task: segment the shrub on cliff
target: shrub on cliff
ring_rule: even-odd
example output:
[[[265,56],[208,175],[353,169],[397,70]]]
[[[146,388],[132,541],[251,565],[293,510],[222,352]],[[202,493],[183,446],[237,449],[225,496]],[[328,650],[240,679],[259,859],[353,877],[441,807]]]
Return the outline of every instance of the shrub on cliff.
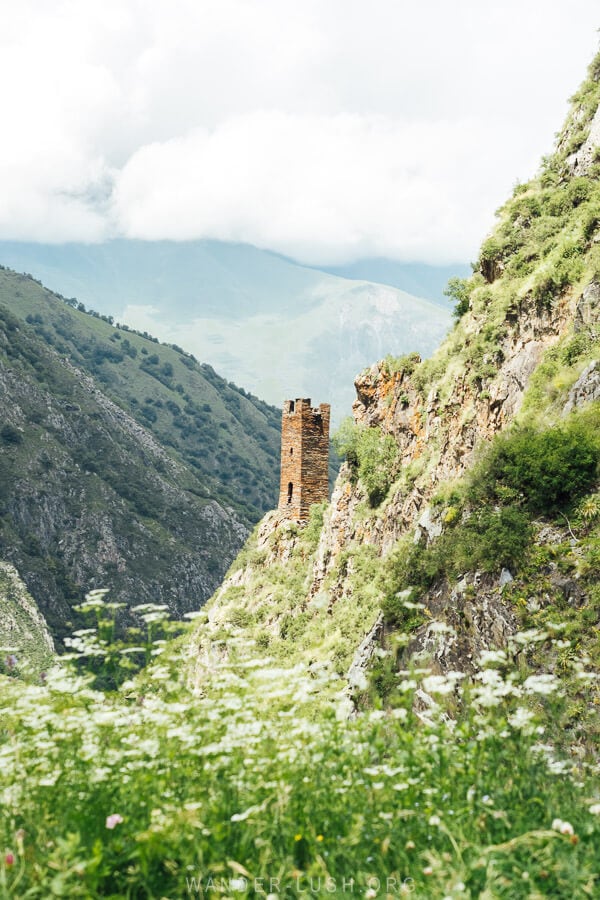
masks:
[[[499,572],[504,567],[515,568],[523,561],[531,535],[531,527],[528,513],[514,505],[496,508],[485,505],[473,510],[453,527],[449,528],[428,547],[409,541],[400,542],[386,562],[382,583],[383,595],[382,610],[389,624],[397,624],[406,618],[405,608],[412,609],[412,601],[441,578],[453,579],[468,571]],[[414,589],[407,608],[403,594],[410,588]]]
[[[469,309],[471,286],[469,280],[462,278],[454,277],[449,280],[446,288],[443,293],[456,303],[453,312],[454,319],[459,320]]]
[[[375,506],[384,499],[393,480],[398,454],[397,445],[392,436],[383,434],[379,427],[369,427],[356,424],[348,417],[342,423],[338,431],[333,437],[334,448],[339,455],[345,458],[369,495],[370,505]]]
[[[563,424],[539,431],[529,426],[513,430],[496,438],[472,478],[471,495],[500,500],[504,491],[520,497],[534,513],[551,513],[582,495],[597,480],[600,461],[600,410],[591,409],[582,414],[571,415]]]

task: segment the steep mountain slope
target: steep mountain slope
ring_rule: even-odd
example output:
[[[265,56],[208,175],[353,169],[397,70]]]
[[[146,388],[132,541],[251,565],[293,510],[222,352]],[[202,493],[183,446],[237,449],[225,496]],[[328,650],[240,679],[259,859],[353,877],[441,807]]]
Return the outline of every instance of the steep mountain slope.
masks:
[[[263,521],[206,611],[208,621],[198,629],[193,656],[198,684],[210,678],[214,640],[254,641],[283,663],[319,661],[366,688],[365,671],[372,666],[375,689],[389,702],[398,682],[393,669],[424,662],[439,672],[470,672],[482,652],[506,645],[520,627],[535,628],[547,656],[532,650],[523,659],[552,672],[575,661],[577,650],[600,670],[598,591],[600,531],[600,398],[598,367],[600,360],[600,173],[599,144],[600,57],[594,61],[554,152],[531,183],[517,186],[491,237],[484,243],[474,276],[453,282],[459,322],[439,351],[425,363],[412,356],[377,364],[356,379],[355,424],[346,426],[338,440],[347,457],[328,508],[314,511],[312,523],[303,530],[273,512]],[[580,704],[575,730],[595,711]],[[566,631],[562,645],[555,631]]]
[[[39,606],[55,636],[62,637],[72,621],[72,607],[89,587],[110,587],[112,599],[130,606],[146,601],[165,603],[177,617],[199,606],[213,592],[248,531],[233,510],[211,498],[199,477],[156,441],[155,436],[107,396],[96,381],[64,357],[64,347],[50,348],[31,326],[0,305],[0,512],[2,558],[14,564]]]
[[[0,672],[7,674],[17,674],[23,677],[38,679],[41,673],[52,664],[54,657],[54,644],[46,622],[13,566],[0,561]]]
[[[25,323],[47,344],[72,363],[92,375],[102,390],[155,435],[158,441],[175,451],[192,467],[200,494],[235,508],[242,521],[248,524],[256,521],[265,510],[272,507],[278,488],[277,464],[280,436],[280,413],[217,375],[210,366],[200,364],[179,348],[161,345],[154,339],[114,327],[111,322],[79,311],[31,279],[7,270],[0,270],[0,303]]]
[[[13,268],[33,273],[48,285],[134,327],[185,347],[229,378],[276,405],[288,396],[324,397],[332,404],[335,421],[350,411],[353,375],[368,363],[389,353],[397,355],[413,348],[428,356],[438,345],[451,323],[447,309],[393,287],[348,279],[304,267],[276,255],[248,246],[206,241],[182,243],[115,240],[99,246],[74,245],[54,246],[0,243],[0,260]]]

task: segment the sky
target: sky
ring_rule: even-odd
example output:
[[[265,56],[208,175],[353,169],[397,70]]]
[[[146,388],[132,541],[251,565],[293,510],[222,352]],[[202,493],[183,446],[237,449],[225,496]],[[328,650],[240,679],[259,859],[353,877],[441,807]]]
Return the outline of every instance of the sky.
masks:
[[[449,263],[472,260],[499,207],[516,182],[532,176],[566,114],[568,97],[577,89],[598,46],[598,0],[453,0],[118,0],[1,0],[0,79],[2,86],[0,158],[0,240],[101,242],[112,237],[183,240],[204,238],[251,243],[312,265],[337,265],[376,255],[402,261]]]

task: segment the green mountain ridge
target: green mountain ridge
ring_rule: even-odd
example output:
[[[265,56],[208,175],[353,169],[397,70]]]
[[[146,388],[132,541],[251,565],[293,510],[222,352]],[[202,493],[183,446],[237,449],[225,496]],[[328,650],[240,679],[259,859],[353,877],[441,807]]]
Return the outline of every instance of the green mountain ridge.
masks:
[[[7,270],[0,270],[0,303],[22,320],[46,343],[96,379],[103,390],[198,472],[206,494],[235,507],[245,523],[254,522],[260,513],[272,508],[278,487],[277,463],[279,448],[280,412],[218,376],[210,366],[198,363],[189,353],[160,343],[149,335],[143,336],[100,317],[79,311],[74,300],[68,304],[30,277]]]
[[[54,636],[60,639],[73,628],[72,608],[91,587],[110,587],[114,598],[129,607],[144,601],[165,603],[177,617],[200,606],[213,591],[261,510],[272,507],[277,488],[278,412],[222,380],[210,367],[199,364],[188,355],[74,309],[28,277],[0,270],[0,367],[2,428],[0,432],[1,557],[14,564],[46,618]]]

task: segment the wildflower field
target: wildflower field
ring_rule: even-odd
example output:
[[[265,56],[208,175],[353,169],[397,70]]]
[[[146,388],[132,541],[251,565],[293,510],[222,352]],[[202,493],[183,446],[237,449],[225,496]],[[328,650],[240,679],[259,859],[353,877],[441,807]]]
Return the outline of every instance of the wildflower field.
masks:
[[[231,634],[226,660],[215,653],[212,677],[198,692],[187,685],[186,641],[153,643],[150,666],[114,690],[99,690],[98,635],[91,630],[77,640],[76,659],[50,671],[42,685],[4,676],[0,679],[0,796],[2,804],[0,896],[13,898],[104,897],[119,898],[361,896],[439,898],[572,898],[597,896],[600,889],[600,790],[593,748],[556,730],[569,681],[581,705],[594,704],[596,680],[582,661],[574,662],[565,683],[550,674],[532,674],[523,663],[530,646],[561,641],[560,626],[518,635],[506,651],[485,653],[473,678],[454,672],[442,677],[423,670],[398,673],[395,708],[350,714],[352,703],[343,682],[324,664],[283,667],[262,656],[253,643]],[[83,657],[96,671],[74,672]],[[432,701],[425,708],[419,699],[423,690]],[[146,617],[154,624],[159,615],[151,610]]]

